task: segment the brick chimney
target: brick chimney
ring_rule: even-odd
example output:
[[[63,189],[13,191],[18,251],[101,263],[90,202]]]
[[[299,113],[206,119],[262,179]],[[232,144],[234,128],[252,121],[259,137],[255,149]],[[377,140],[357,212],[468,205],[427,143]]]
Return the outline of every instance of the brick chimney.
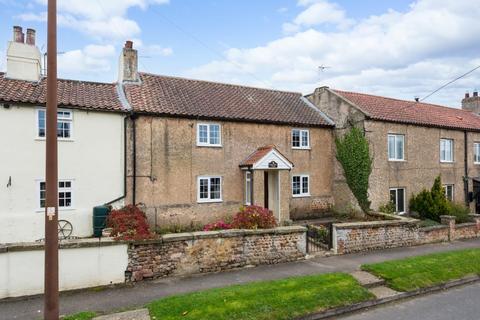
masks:
[[[468,92],[465,94],[465,98],[462,101],[462,109],[471,111],[477,114],[480,114],[480,99],[477,88],[473,92],[472,97]]]
[[[41,54],[39,49],[35,45],[35,30],[31,29],[27,29],[26,39],[21,26],[13,26],[13,39],[8,43],[7,52],[7,69],[6,76],[7,78],[31,81],[39,81],[41,76]]]
[[[31,28],[27,29],[26,44],[33,46],[35,46],[35,44],[36,38],[35,40],[36,35],[36,31],[33,29],[29,29]]]
[[[140,79],[138,73],[138,54],[137,50],[133,49],[133,41],[126,41],[120,56],[119,65],[119,83],[139,83]]]

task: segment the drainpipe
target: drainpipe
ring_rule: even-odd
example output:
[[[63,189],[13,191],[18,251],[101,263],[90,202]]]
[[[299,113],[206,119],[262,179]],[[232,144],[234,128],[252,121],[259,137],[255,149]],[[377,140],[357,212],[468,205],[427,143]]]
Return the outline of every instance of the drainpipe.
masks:
[[[110,205],[116,202],[125,198],[126,197],[127,183],[127,124],[128,116],[124,117],[124,133],[123,131],[124,139],[124,147],[123,145],[124,151],[124,156],[123,154],[124,159],[123,178],[123,194],[119,197],[109,202],[105,203],[106,206]]]
[[[136,205],[136,170],[136,123],[137,115],[132,111],[130,114],[130,118],[132,121],[132,161],[133,171],[132,190],[132,204]]]
[[[469,188],[468,181],[469,183],[468,170],[468,134],[466,130],[464,132],[464,183],[465,199],[465,203],[468,208],[469,205]]]

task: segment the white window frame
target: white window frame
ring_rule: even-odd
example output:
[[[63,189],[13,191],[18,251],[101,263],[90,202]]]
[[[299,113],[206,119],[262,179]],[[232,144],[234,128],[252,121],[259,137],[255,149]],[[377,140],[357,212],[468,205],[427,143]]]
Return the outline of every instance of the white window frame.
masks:
[[[252,172],[248,171],[245,171],[245,205],[252,205],[251,192],[253,186],[252,185],[252,176],[253,176]]]
[[[69,192],[71,193],[71,197],[70,206],[60,206],[60,203],[58,203],[58,207],[59,211],[75,210],[74,203],[74,183],[75,183],[74,179],[61,179],[59,180],[58,181],[59,185],[58,190],[58,198],[60,198],[60,192]],[[41,212],[45,212],[45,207],[41,207],[41,202],[42,198],[40,194],[41,192],[41,183],[43,183],[46,181],[43,179],[38,179],[36,180],[37,188],[37,198],[36,196],[37,201],[36,208],[37,206],[37,211]],[[65,187],[60,188],[60,183],[66,183],[64,182],[68,182],[70,183],[70,187],[69,188]]]
[[[214,203],[223,202],[223,178],[220,176],[199,176],[197,179],[197,202],[200,203]],[[218,199],[212,199],[211,196],[211,180],[216,178],[220,179],[220,198]],[[200,195],[200,181],[203,179],[208,180],[208,198],[201,198]]]
[[[455,158],[454,151],[454,145],[455,147],[454,139],[445,138],[441,138],[440,141],[440,156],[439,154],[440,162],[443,163],[453,163]],[[442,159],[442,142],[445,142],[443,141],[448,142],[446,141],[451,142],[451,159],[447,160],[446,159]],[[445,157],[447,155],[446,151],[445,153]]]
[[[39,140],[45,140],[46,138],[46,108],[37,108],[35,111],[36,115],[35,120],[36,118],[36,139]],[[73,121],[74,123],[73,115],[73,111],[69,109],[58,109],[57,114],[57,122],[59,123],[63,122],[68,123],[70,124],[69,128],[70,136],[66,138],[62,137],[58,137],[59,142],[60,141],[73,141]],[[39,132],[40,128],[39,123],[40,116],[40,112],[44,112],[45,116],[45,136],[40,136]],[[66,117],[65,117],[63,113],[67,113],[70,115]],[[58,133],[58,127],[57,129],[57,135]]]
[[[310,176],[307,174],[299,175],[301,174],[294,174],[296,175],[292,175],[291,183],[292,193],[291,191],[292,197],[298,198],[303,197],[310,197]],[[299,177],[300,179],[300,193],[298,194],[294,194],[294,179],[295,177]],[[303,179],[306,178],[307,178],[307,186],[308,190],[306,193],[303,187]]]
[[[394,188],[390,188],[389,191],[389,198],[390,200],[390,195],[392,191],[395,191],[396,193],[395,199],[397,200],[395,204],[394,202],[395,208],[395,212],[400,215],[402,215],[406,213],[406,188],[401,187],[398,187]],[[403,205],[404,211],[399,211],[398,206],[398,190],[403,190]]]
[[[293,129],[292,130],[291,135],[292,143],[291,141],[292,149],[301,149],[306,150],[310,149],[310,136],[309,129],[301,129],[295,128]],[[294,146],[294,144],[293,137],[295,132],[298,132],[299,136],[299,146]],[[303,142],[302,135],[305,134],[307,135],[307,144],[303,146]]]
[[[388,134],[387,142],[387,146],[388,160],[391,161],[405,161],[405,135],[401,134],[395,134],[391,133],[393,134]],[[397,145],[398,141],[402,141],[402,157],[400,158],[397,154]],[[393,149],[394,158],[390,157],[390,138],[394,138],[394,151]]]
[[[474,145],[474,164],[480,164],[480,144],[479,142],[475,142]]]
[[[455,189],[454,184],[444,184],[443,186],[445,193],[445,195],[446,199],[452,202],[454,201],[455,197]],[[451,192],[452,196],[451,199],[449,199],[448,194],[448,188],[451,188]]]
[[[196,138],[197,144],[197,146],[204,147],[222,147],[222,128],[221,124],[217,123],[198,123],[197,125],[197,129],[196,133],[197,139]],[[210,143],[210,137],[211,127],[214,126],[218,126],[219,130],[219,142],[218,144],[214,144]],[[207,128],[207,142],[201,142],[200,139],[200,127],[202,126],[206,126]]]

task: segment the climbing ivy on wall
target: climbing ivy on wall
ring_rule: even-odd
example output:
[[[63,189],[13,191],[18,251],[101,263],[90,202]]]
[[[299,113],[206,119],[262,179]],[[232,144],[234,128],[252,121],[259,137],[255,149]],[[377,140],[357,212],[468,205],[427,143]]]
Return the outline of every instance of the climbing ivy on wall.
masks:
[[[358,128],[354,127],[342,137],[336,139],[336,147],[337,151],[336,156],[343,168],[348,186],[357,200],[361,208],[364,212],[368,212],[370,209],[370,202],[368,198],[369,177],[372,170],[372,160],[370,156],[369,144],[362,131]]]

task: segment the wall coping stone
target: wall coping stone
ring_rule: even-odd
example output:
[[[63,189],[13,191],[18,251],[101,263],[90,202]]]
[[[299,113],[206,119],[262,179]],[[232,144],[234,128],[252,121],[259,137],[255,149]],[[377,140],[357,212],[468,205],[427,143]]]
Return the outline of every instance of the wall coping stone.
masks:
[[[63,240],[59,242],[59,249],[64,249],[87,248],[95,247],[112,246],[126,244],[126,242],[116,241],[112,238],[87,238],[85,239],[81,239]],[[29,251],[44,250],[44,243],[30,242],[23,242],[25,243],[4,244],[0,245],[0,253],[15,252]]]
[[[59,249],[89,248],[93,247],[112,246],[125,244],[138,245],[158,244],[166,242],[186,241],[198,239],[219,238],[241,237],[250,235],[281,234],[299,233],[306,232],[308,228],[301,226],[287,226],[285,227],[279,227],[272,229],[267,229],[245,230],[235,229],[216,231],[203,231],[188,233],[167,234],[155,239],[151,239],[138,241],[118,241],[111,237],[62,240],[59,245]],[[40,250],[44,250],[44,243],[30,242],[26,243],[0,244],[0,253]]]
[[[469,214],[467,215],[473,218],[480,218],[480,214],[476,214],[470,213],[472,214]]]
[[[418,225],[419,220],[410,218],[404,218],[400,220],[370,221],[353,222],[343,223],[334,223],[333,226],[337,229],[341,229],[364,228],[378,228],[387,226],[414,225]]]
[[[194,238],[194,234],[192,233],[177,233],[173,234],[167,234],[162,236],[161,239],[164,243],[165,242],[186,241],[195,239]]]
[[[476,223],[474,222],[466,222],[468,223],[456,224],[456,228],[461,228],[472,227],[476,227]]]
[[[419,228],[419,231],[427,232],[431,231],[445,229],[443,230],[448,230],[449,227],[446,225],[434,225],[436,226],[431,226]]]

